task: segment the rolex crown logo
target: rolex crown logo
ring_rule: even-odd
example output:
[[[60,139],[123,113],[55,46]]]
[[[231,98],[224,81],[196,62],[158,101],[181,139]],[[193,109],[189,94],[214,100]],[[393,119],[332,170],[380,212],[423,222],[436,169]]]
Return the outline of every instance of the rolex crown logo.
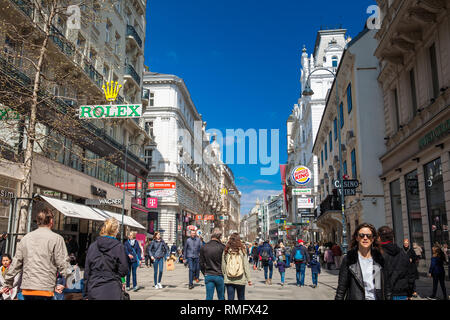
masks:
[[[119,93],[120,89],[122,86],[123,85],[118,85],[118,82],[117,82],[111,81],[113,82],[106,82],[106,88],[104,84],[103,86],[103,90],[107,101],[112,102],[116,100]]]

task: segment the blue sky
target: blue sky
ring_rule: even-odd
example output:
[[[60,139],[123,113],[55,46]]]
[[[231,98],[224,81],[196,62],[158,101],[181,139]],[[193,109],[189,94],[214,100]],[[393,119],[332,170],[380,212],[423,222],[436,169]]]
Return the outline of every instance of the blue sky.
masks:
[[[148,0],[145,60],[151,71],[176,75],[184,79],[195,105],[209,128],[218,129],[225,134],[225,129],[279,129],[279,153],[280,165],[287,162],[286,121],[300,94],[300,57],[304,44],[310,55],[313,51],[317,32],[322,26],[343,26],[351,37],[355,37],[363,28],[368,17],[367,6],[375,4],[375,0],[323,1],[283,0],[274,1],[258,0]],[[234,173],[238,187],[242,193],[241,214],[247,214],[257,198],[261,199],[282,191],[279,170],[276,175],[264,176],[260,174],[261,165],[236,165],[230,165]]]

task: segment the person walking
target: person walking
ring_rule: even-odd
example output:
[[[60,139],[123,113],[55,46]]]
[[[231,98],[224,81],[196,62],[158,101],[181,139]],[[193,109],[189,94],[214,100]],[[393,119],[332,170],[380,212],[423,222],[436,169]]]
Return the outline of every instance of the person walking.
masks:
[[[313,256],[308,266],[310,269],[311,267],[313,288],[316,288],[318,285],[318,277],[321,272],[321,265],[320,263],[317,255],[313,255]]]
[[[147,239],[146,244],[144,248],[144,255],[145,265],[148,269],[149,267],[149,260],[151,263],[151,259],[148,253],[148,249],[151,243],[150,239]]]
[[[416,286],[416,282],[419,278],[419,273],[417,267],[419,258],[411,247],[410,244],[409,239],[404,239],[403,250],[409,259],[410,272],[414,275],[413,291],[412,295],[413,297],[417,297]]]
[[[288,244],[285,248],[285,256],[286,266],[284,267],[289,268],[290,268],[291,256],[291,249],[289,245]]]
[[[433,288],[432,295],[428,299],[435,299],[437,291],[438,283],[440,284],[444,300],[448,300],[449,298],[447,295],[445,283],[445,273],[444,264],[445,258],[443,253],[440,247],[434,246],[432,249],[432,257],[428,276],[433,278]]]
[[[335,266],[336,269],[340,269],[341,260],[342,252],[340,246],[336,243],[334,243],[334,244],[331,248],[333,254]]]
[[[2,233],[0,236],[0,255],[2,255],[6,253],[6,247],[7,237],[7,233]]]
[[[109,218],[104,222],[100,232],[100,236],[89,246],[86,258],[84,273],[84,287],[83,298],[89,300],[122,300],[122,283],[121,278],[129,274],[129,260],[125,253],[124,245],[116,238],[119,231],[119,221],[113,218]]]
[[[394,234],[393,229],[387,226],[383,226],[378,229],[378,241],[380,244],[380,250],[384,260],[384,271],[390,284],[392,292],[392,300],[406,300],[412,298],[415,276],[411,270],[409,259],[405,252],[394,243]]]
[[[259,243],[255,242],[251,250],[251,254],[253,258],[253,268],[255,271],[258,267],[259,258],[258,251],[258,244]]]
[[[175,243],[173,243],[170,249],[170,254],[173,255],[171,254],[176,255],[178,250],[178,249]]]
[[[222,256],[222,272],[224,276],[224,281],[227,293],[228,300],[234,300],[235,293],[237,293],[238,300],[245,300],[245,287],[247,284],[251,287],[252,283],[250,277],[250,273],[248,260],[244,245],[242,242],[238,233],[233,233],[230,237],[224,249]]]
[[[224,300],[225,285],[224,280],[224,276],[222,270],[222,257],[225,246],[220,240],[222,236],[222,232],[219,228],[215,228],[212,233],[211,240],[200,249],[200,254],[199,259],[200,269],[204,276],[206,291],[206,300],[213,300],[214,296],[214,290],[216,290],[218,300]]]
[[[442,248],[442,250],[444,254],[446,263],[447,263],[448,269],[448,279],[450,282],[450,250],[447,243],[445,243]]]
[[[0,300],[13,300],[19,295],[20,291],[20,287],[22,274],[18,273],[15,277],[13,284],[13,288],[7,293],[0,295]],[[5,253],[1,256],[0,279],[0,285],[2,288],[5,284],[5,278],[4,280],[6,273],[7,273],[12,261],[12,259],[10,255]]]
[[[151,244],[148,249],[148,254],[153,262],[154,268],[154,279],[155,289],[161,289],[164,287],[161,285],[162,273],[163,275],[164,261],[169,257],[169,251],[168,247],[164,241],[161,237],[160,232],[155,232],[154,235],[153,240]]]
[[[261,263],[264,270],[265,284],[268,285],[272,285],[273,267],[273,263],[277,261],[276,260],[274,254],[273,249],[270,244],[268,240],[266,240],[263,244],[259,251],[259,255],[261,258]],[[269,275],[268,273],[269,270]]]
[[[56,284],[56,280],[58,272],[67,277],[70,273],[69,268],[70,266],[67,251],[63,237],[51,231],[54,221],[54,214],[48,209],[43,209],[38,212],[36,218],[38,229],[25,235],[22,240],[18,243],[17,250],[11,265],[8,270],[5,276],[5,284],[0,292],[8,294],[14,286],[14,281],[17,274],[22,273],[22,282],[21,287],[24,300],[52,300],[55,290],[61,293],[64,287]]]
[[[124,244],[125,252],[128,257],[129,271],[126,277],[126,290],[129,291],[130,289],[130,279],[132,275],[133,281],[133,286],[132,291],[136,291],[140,290],[137,284],[137,273],[136,271],[140,264],[142,252],[138,242],[136,239],[136,231],[131,231],[128,236],[128,240]]]
[[[324,255],[324,261],[326,264],[328,270],[331,270],[331,265],[334,263],[334,259],[332,251],[330,248],[331,247],[326,247]]]
[[[296,268],[296,283],[297,287],[301,287],[304,286],[304,282],[305,276],[306,266],[309,262],[310,261],[310,257],[308,252],[304,245],[304,241],[300,239],[299,239],[297,244],[292,251],[292,258]]]
[[[339,274],[338,286],[336,292],[335,300],[391,300],[391,293],[390,284],[387,280],[384,270],[384,259],[380,252],[376,249],[378,245],[377,241],[378,237],[375,227],[371,224],[363,223],[357,227],[352,237],[351,248],[343,259]]]
[[[281,286],[284,286],[285,280],[285,274],[286,264],[283,258],[283,256],[279,256],[277,262],[276,266],[280,274],[281,280]]]
[[[201,240],[197,236],[196,231],[191,230],[191,236],[187,239],[184,247],[183,256],[184,261],[189,265],[189,289],[194,289],[193,281],[199,282],[199,275],[200,271],[199,260],[200,250],[203,244]]]
[[[257,248],[258,260],[258,270],[261,271],[262,269],[262,264],[263,264],[262,262],[260,253],[262,248],[264,244],[264,241],[261,239],[259,242],[259,244]]]

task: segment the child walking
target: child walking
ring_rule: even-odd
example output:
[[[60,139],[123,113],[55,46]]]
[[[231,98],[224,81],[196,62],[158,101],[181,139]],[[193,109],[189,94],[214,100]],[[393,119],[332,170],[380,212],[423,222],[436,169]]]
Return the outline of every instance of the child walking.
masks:
[[[311,261],[310,262],[309,267],[311,268],[312,276],[313,288],[316,288],[318,285],[318,276],[321,272],[321,267],[320,263],[317,258],[317,255],[313,255],[313,257]]]
[[[281,286],[284,286],[285,278],[285,272],[286,264],[284,260],[283,256],[279,256],[278,258],[276,268],[277,266],[279,273],[280,271],[281,281]]]

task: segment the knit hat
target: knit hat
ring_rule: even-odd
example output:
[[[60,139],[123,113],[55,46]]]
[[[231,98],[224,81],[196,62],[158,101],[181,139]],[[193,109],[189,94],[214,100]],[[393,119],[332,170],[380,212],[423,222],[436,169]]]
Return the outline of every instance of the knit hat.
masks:
[[[301,239],[299,239],[298,242],[298,244],[302,244],[305,242]]]

